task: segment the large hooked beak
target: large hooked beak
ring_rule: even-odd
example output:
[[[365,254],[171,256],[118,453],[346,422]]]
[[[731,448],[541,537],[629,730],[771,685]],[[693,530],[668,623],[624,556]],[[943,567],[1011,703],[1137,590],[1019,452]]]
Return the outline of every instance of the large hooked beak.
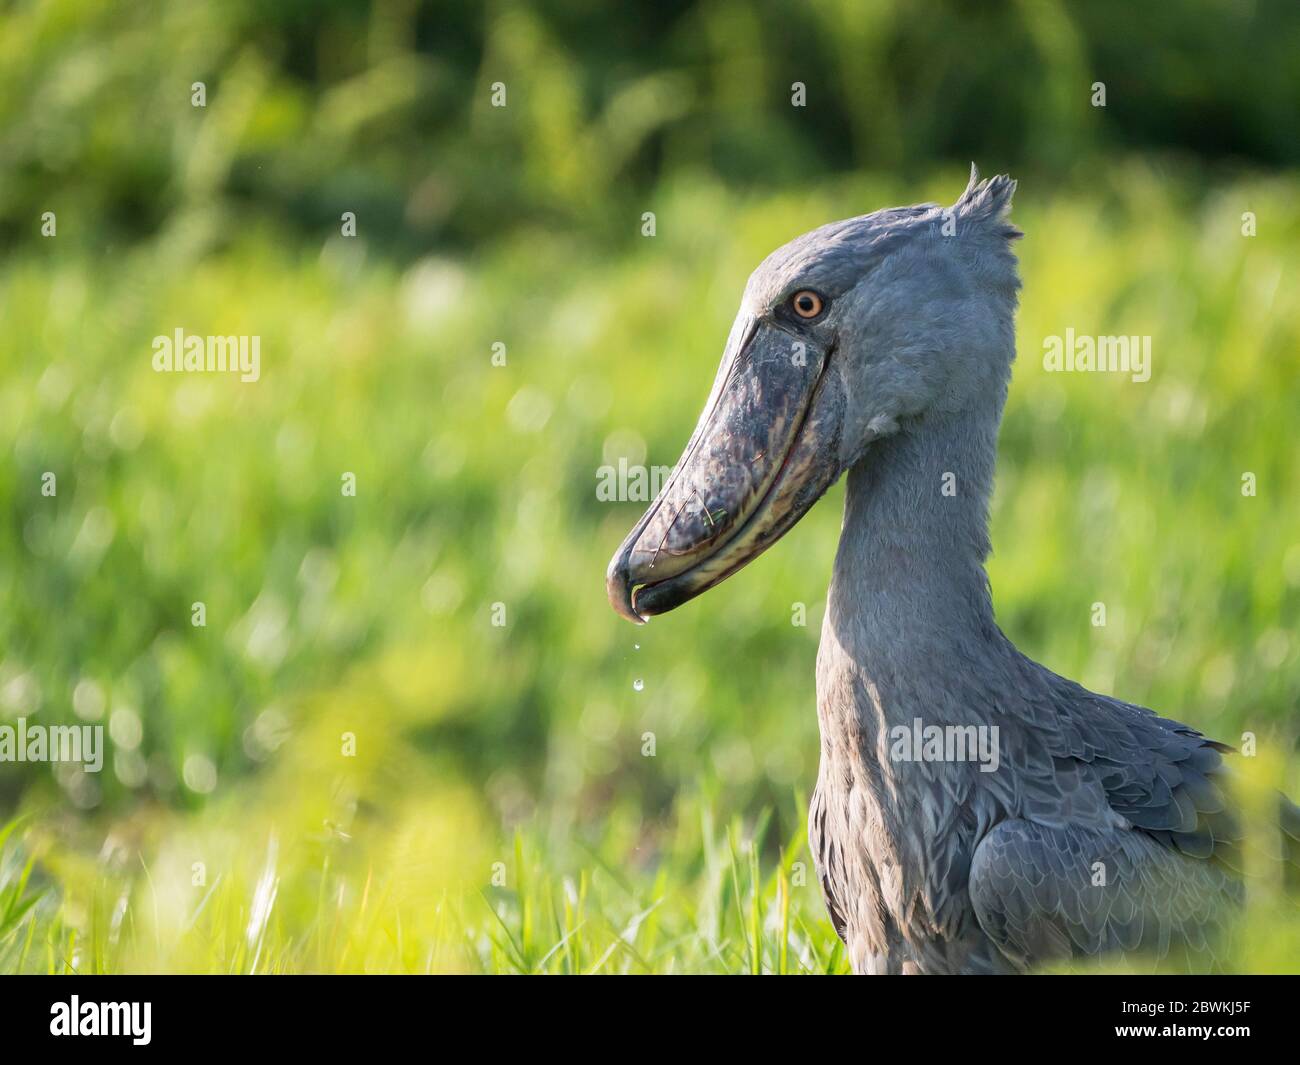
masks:
[[[753,559],[790,529],[838,477],[843,397],[837,374],[827,372],[834,344],[821,345],[774,322],[741,314],[733,327],[713,389],[690,442],[664,488],[615,553],[607,572],[607,593],[613,609],[634,622],[669,611],[714,586]]]

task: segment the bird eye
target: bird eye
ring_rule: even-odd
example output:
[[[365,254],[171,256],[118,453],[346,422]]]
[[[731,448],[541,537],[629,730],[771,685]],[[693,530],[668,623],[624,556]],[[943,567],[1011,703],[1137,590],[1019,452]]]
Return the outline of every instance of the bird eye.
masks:
[[[803,290],[793,295],[792,304],[795,311],[801,318],[812,319],[821,314],[824,308],[824,303],[822,297],[812,290]]]

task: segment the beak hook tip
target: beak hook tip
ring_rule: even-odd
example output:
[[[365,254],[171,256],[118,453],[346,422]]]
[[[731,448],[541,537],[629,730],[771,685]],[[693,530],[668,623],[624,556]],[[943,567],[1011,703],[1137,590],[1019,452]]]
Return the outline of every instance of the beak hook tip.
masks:
[[[645,624],[645,619],[635,610],[634,595],[629,570],[627,550],[620,549],[611,561],[607,574],[607,596],[611,606],[619,614],[635,624]]]

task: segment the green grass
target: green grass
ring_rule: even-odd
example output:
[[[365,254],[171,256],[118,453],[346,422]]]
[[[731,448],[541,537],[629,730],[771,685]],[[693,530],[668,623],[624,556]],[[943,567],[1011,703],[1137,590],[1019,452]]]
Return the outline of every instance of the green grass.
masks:
[[[238,841],[215,830],[194,851],[223,857],[206,882],[198,883],[174,845],[155,857],[152,868],[135,855],[115,854],[93,868],[64,872],[64,896],[58,901],[29,889],[35,854],[11,850],[5,860],[16,872],[0,874],[0,968],[10,972],[385,973],[464,972],[588,974],[702,972],[826,973],[846,971],[842,947],[823,919],[802,840],[783,841],[771,863],[760,855],[763,841],[775,842],[761,825],[752,837],[738,819],[725,826],[714,824],[709,804],[684,798],[677,813],[697,820],[681,824],[655,850],[653,868],[621,867],[606,857],[646,847],[614,832],[588,843],[572,837],[548,840],[518,833],[487,868],[478,889],[462,890],[438,866],[446,847],[464,842],[438,837],[444,826],[408,822],[390,843],[403,844],[383,865],[361,857],[347,836],[272,836],[260,852],[246,831]],[[277,818],[273,834],[288,826]]]
[[[807,859],[802,824],[818,756],[812,666],[839,518],[838,491],[753,567],[681,611],[634,631],[604,603],[603,566],[639,508],[596,500],[596,468],[606,461],[672,465],[703,402],[747,273],[774,245],[825,220],[924,197],[952,201],[965,177],[952,171],[916,187],[867,178],[755,199],[695,177],[668,183],[654,200],[659,235],[608,250],[560,228],[533,228],[464,260],[433,255],[408,269],[358,239],[305,247],[234,219],[183,213],[153,243],[95,254],[47,242],[6,261],[0,276],[0,504],[0,717],[104,723],[114,746],[99,776],[4,765],[0,811],[21,816],[0,857],[0,971],[269,971],[828,972],[846,968]],[[1024,280],[1018,359],[1001,445],[990,574],[1001,625],[1027,653],[1090,686],[1158,709],[1233,744],[1254,732],[1269,779],[1300,795],[1293,754],[1300,692],[1300,505],[1295,462],[1300,307],[1294,298],[1300,179],[1186,177],[1137,160],[1091,174],[1075,188],[1025,180],[1017,206]],[[257,384],[152,373],[150,339],[176,329],[262,336],[262,379]],[[1154,336],[1150,383],[1042,372],[1042,337],[1067,329]],[[1300,957],[1290,917],[1266,899],[1237,967],[1276,971]],[[1258,237],[1240,235],[1245,210],[1258,215]],[[1092,603],[1107,603],[1108,626],[1091,625]],[[206,603],[207,627],[190,625],[193,602]],[[58,475],[58,495],[40,495],[44,472]],[[491,365],[493,342],[507,344],[507,366]],[[356,473],[357,497],[340,494],[343,473]],[[1245,471],[1257,474],[1258,495],[1241,496]]]

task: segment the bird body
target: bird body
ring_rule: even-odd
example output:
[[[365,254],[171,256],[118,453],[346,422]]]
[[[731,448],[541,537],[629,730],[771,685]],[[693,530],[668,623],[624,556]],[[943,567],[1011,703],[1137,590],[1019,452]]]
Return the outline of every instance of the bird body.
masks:
[[[1223,849],[1238,838],[1218,784],[1226,748],[1151,712],[1090,693],[1022,656],[996,626],[983,561],[988,548],[986,509],[992,477],[996,420],[979,408],[927,414],[890,437],[848,475],[844,525],[823,625],[817,675],[822,762],[810,814],[810,837],[823,888],[857,971],[1005,971],[1052,958],[1144,947],[1167,953],[1170,940],[1208,946],[1207,935],[1240,890],[1200,835],[1211,820]],[[975,760],[903,760],[890,756],[892,731],[916,721],[997,729],[999,764],[989,773]],[[934,490],[945,473],[954,474],[955,496]]]
[[[782,535],[847,470],[845,510],[816,663],[821,765],[809,812],[809,839],[829,913],[857,973],[993,973],[1114,952],[1215,961],[1225,949],[1219,931],[1243,894],[1236,872],[1239,829],[1226,796],[1226,746],[1151,711],[1087,691],[1023,656],[997,627],[985,568],[997,435],[1014,356],[1014,320],[1019,282],[1010,243],[1020,235],[1006,220],[1015,183],[1002,176],[980,183],[975,170],[956,205],[889,209],[814,230],[773,253],[751,277],[712,394],[686,451],[661,494],[617,551],[607,575],[611,603],[633,621],[672,609],[734,573]]]

